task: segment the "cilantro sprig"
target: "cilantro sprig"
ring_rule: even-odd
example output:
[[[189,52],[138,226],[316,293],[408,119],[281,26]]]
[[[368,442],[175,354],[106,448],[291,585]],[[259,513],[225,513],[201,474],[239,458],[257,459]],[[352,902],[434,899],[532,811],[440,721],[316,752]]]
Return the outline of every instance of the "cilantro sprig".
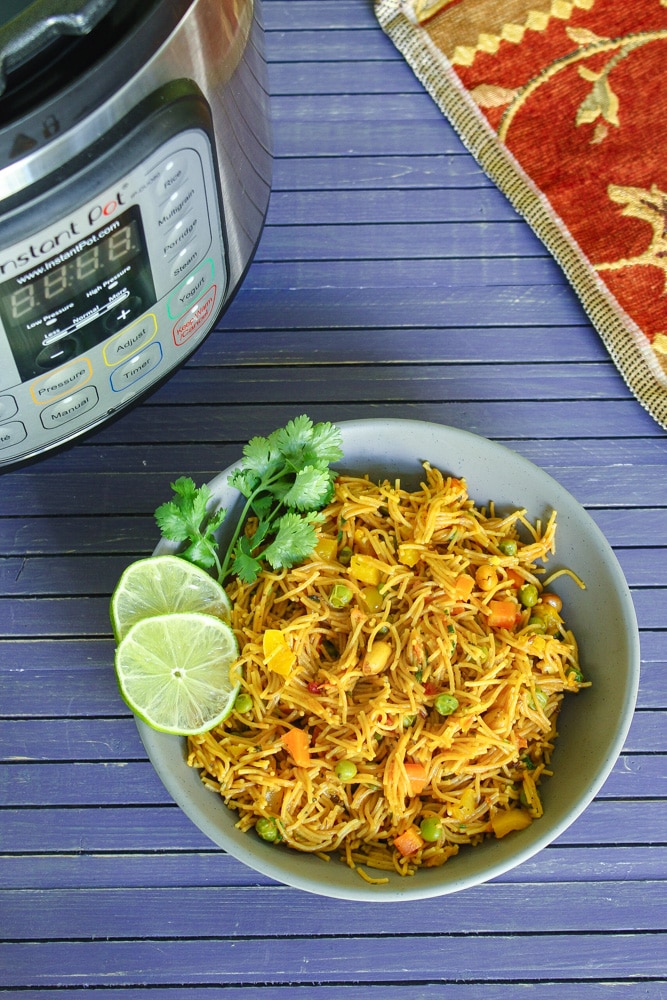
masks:
[[[317,539],[315,525],[321,521],[320,509],[332,499],[334,475],[329,465],[343,457],[340,429],[330,423],[314,423],[304,414],[265,437],[253,437],[244,448],[241,462],[228,478],[228,483],[242,494],[246,500],[224,556],[220,555],[216,532],[228,514],[225,509],[211,509],[212,495],[208,486],[197,487],[190,477],[182,477],[171,484],[176,497],[157,508],[155,518],[164,538],[186,545],[180,556],[207,569],[215,568],[219,581],[223,582],[231,575],[236,575],[245,583],[255,582],[265,562],[275,569],[288,568],[304,560],[314,549]]]

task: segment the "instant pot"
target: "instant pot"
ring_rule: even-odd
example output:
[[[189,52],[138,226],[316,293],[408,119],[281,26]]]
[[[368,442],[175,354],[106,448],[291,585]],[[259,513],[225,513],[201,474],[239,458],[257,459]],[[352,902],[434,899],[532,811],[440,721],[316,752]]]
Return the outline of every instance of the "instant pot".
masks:
[[[241,282],[259,240],[269,200],[271,173],[270,124],[259,0],[2,0],[0,7],[0,467],[38,455],[104,422],[131,404],[181,364],[209,332]]]

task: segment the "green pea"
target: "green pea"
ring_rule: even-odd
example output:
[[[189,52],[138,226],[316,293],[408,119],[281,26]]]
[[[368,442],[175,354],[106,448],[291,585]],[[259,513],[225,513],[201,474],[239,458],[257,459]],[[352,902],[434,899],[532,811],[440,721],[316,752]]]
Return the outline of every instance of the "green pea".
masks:
[[[234,710],[239,713],[242,714],[249,712],[253,706],[253,699],[247,692],[240,692],[237,696],[234,703]]]
[[[347,546],[341,548],[338,554],[338,561],[343,565],[349,565],[353,553],[351,548]]]
[[[332,607],[338,609],[345,607],[349,603],[353,596],[352,590],[344,584],[334,584],[329,595],[329,602]]]
[[[256,821],[255,827],[256,831],[261,838],[269,843],[278,842],[281,838],[280,832],[278,828],[276,820],[272,818],[261,818]]]
[[[519,588],[518,594],[520,602],[527,608],[533,607],[537,602],[539,598],[539,593],[537,587],[533,584],[525,584]]]
[[[543,619],[535,616],[531,616],[528,623],[528,628],[532,631],[542,634],[546,633],[546,625]]]
[[[503,539],[498,543],[498,547],[503,554],[509,556],[516,556],[518,549],[517,542],[513,539]]]
[[[357,773],[357,767],[354,762],[350,760],[342,759],[336,764],[335,771],[336,774],[339,779],[344,782],[352,781]]]
[[[443,829],[441,820],[435,816],[431,816],[423,819],[420,824],[420,831],[424,840],[428,842],[435,842],[441,837]]]
[[[414,724],[416,720],[416,715],[410,715],[404,717],[403,722],[403,727],[408,728]]]
[[[451,714],[456,711],[459,706],[458,698],[448,693],[442,693],[435,699],[434,706],[437,712],[441,715],[446,716]]]

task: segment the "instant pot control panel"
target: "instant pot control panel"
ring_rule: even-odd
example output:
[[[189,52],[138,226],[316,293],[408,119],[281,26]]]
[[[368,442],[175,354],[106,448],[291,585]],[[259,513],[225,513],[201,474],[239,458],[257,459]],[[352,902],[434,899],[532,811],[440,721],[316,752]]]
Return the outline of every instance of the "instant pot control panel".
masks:
[[[223,215],[213,140],[199,104],[195,114],[184,113],[183,102],[167,103],[123,128],[81,167],[79,176],[60,184],[68,201],[76,191],[80,201],[63,212],[63,200],[53,188],[4,221],[0,215],[0,233],[22,234],[0,250],[0,465],[12,463],[71,439],[124,407],[181,363],[210,331],[228,294],[228,272]],[[45,207],[52,217],[55,205],[59,215],[44,222]]]

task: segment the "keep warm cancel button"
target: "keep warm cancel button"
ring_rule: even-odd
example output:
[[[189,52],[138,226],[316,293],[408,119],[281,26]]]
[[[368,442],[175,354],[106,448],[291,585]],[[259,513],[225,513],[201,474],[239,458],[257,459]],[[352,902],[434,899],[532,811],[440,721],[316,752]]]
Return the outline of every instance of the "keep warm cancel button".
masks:
[[[209,321],[214,315],[214,308],[218,290],[214,284],[190,309],[179,321],[174,327],[172,333],[174,343],[178,348],[196,334],[205,329]]]

